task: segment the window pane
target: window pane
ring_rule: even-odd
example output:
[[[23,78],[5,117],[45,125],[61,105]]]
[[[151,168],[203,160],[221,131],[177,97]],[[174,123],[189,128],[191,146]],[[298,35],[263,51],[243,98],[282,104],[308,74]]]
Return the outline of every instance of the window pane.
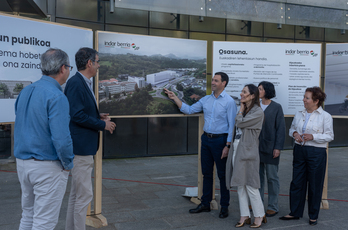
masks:
[[[104,30],[104,28],[103,24],[97,23],[88,22],[80,21],[65,19],[58,18],[57,17],[56,22],[65,24],[70,25],[81,27],[92,29],[93,31],[98,30]]]
[[[60,17],[67,18],[83,20],[99,22],[103,22],[104,20],[103,16],[104,14],[104,5],[103,1],[89,0],[58,0],[60,1],[56,1],[56,17]],[[100,7],[98,13],[98,6]]]
[[[343,31],[338,29],[327,29],[326,27],[325,32],[325,41],[328,42],[347,42],[348,40],[348,31],[345,31],[344,29],[344,34],[342,33]]]
[[[324,28],[312,27],[308,27],[296,26],[295,29],[295,39],[300,39],[305,40],[303,39],[316,40],[324,40]]]
[[[157,36],[167,37],[182,38],[187,38],[187,32],[181,31],[166,30],[156,29],[150,29],[150,35]]]
[[[147,35],[148,33],[148,29],[146,28],[136,27],[124,26],[112,25],[106,24],[106,31],[108,31],[124,33],[138,34]]]
[[[214,33],[225,33],[225,21],[227,20],[220,18],[204,17],[194,16],[190,16],[190,30],[193,31],[198,31]]]
[[[155,28],[161,28],[179,30],[187,30],[188,28],[188,20],[189,16],[180,14],[165,13],[157,12],[150,12],[150,27]]]
[[[228,19],[227,22],[227,33],[234,34],[246,35],[257,36],[262,36],[263,30],[263,23],[261,22],[253,22],[238,20],[234,20]],[[249,27],[250,25],[250,29]]]
[[[147,27],[148,25],[148,11],[136,10],[129,9],[115,8],[114,13],[109,13],[108,8],[109,10],[109,2],[106,2],[106,10],[107,8],[106,15],[106,23],[111,24],[127,25]]]
[[[277,25],[279,24],[269,23],[265,23],[264,26],[264,35],[265,37],[269,37],[288,38],[294,38],[294,27],[293,25],[289,25],[283,24],[282,23],[281,28]]]
[[[251,42],[261,42],[264,40],[260,37],[256,37],[246,36],[230,35],[227,35],[226,37],[226,41],[234,41]]]

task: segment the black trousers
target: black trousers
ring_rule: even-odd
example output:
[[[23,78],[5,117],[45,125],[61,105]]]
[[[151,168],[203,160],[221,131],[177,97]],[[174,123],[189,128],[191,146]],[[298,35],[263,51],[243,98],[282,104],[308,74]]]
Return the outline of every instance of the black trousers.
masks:
[[[227,135],[214,138],[209,138],[204,133],[201,137],[202,142],[201,149],[201,165],[203,177],[203,194],[201,198],[203,206],[210,207],[210,203],[212,200],[212,196],[214,191],[212,190],[213,182],[213,177],[214,161],[217,169],[217,173],[220,183],[220,192],[221,196],[220,203],[221,207],[228,208],[229,204],[230,196],[230,192],[226,186],[226,181],[225,177],[226,173],[226,164],[227,158],[221,159],[222,152],[226,144],[227,139]]]
[[[327,155],[326,152],[326,148],[322,148],[310,146],[303,146],[296,144],[293,151],[293,176],[292,181],[290,187],[290,204],[291,216],[302,217],[304,209],[305,204],[307,187],[308,182],[308,210],[309,218],[313,220],[319,219],[318,218],[322,196],[323,186],[325,176]]]

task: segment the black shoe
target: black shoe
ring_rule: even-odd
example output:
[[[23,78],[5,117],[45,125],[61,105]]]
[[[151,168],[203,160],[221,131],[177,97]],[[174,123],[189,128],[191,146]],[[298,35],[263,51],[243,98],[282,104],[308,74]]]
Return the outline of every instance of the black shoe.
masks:
[[[317,220],[313,221],[309,220],[309,224],[312,226],[317,225]]]
[[[221,207],[220,213],[219,214],[219,218],[224,218],[228,217],[229,213],[229,212],[228,208]]]
[[[301,218],[294,216],[289,217],[283,216],[278,219],[283,220],[297,220]]]
[[[202,204],[201,204],[197,206],[198,207],[194,209],[190,209],[189,212],[192,213],[208,212],[209,212],[211,211],[210,207],[207,207]]]

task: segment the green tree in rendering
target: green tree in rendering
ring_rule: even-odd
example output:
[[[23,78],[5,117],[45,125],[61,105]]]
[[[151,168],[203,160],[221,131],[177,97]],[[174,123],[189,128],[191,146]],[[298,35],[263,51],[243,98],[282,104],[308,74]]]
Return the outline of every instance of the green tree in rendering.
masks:
[[[148,91],[152,91],[153,90],[152,85],[150,82],[146,87],[147,92]]]
[[[24,87],[23,83],[16,83],[16,84],[13,91],[18,93],[22,92],[21,91]]]
[[[9,90],[7,85],[4,83],[0,83],[0,92],[3,96],[4,98],[9,94]]]
[[[176,88],[178,91],[183,91],[184,88],[183,87],[180,83],[177,83]]]

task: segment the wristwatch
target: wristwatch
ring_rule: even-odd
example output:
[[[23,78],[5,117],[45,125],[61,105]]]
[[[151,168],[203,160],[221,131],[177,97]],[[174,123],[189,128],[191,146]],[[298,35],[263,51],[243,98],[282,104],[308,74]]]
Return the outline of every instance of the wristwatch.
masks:
[[[230,145],[225,145],[225,147],[230,148],[232,146]]]

